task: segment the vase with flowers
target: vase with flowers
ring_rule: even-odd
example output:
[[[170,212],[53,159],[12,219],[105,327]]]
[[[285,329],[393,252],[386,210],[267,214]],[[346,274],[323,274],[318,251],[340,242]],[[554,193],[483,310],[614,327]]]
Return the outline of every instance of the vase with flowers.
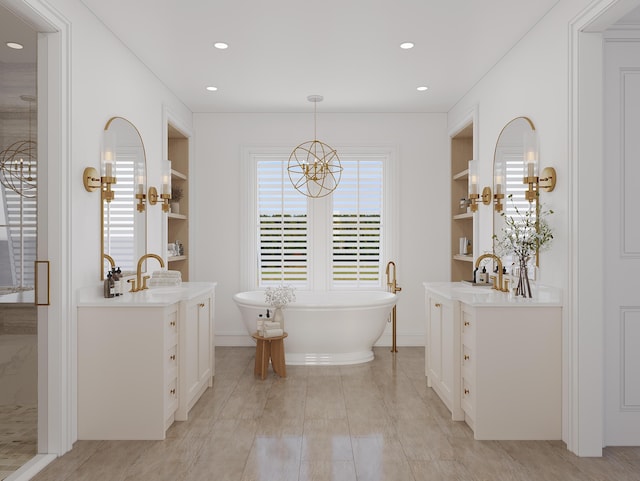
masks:
[[[495,253],[500,256],[511,255],[518,264],[516,295],[531,298],[532,294],[529,278],[529,261],[540,251],[549,247],[553,238],[552,230],[546,218],[554,212],[540,204],[530,204],[528,209],[521,209],[513,201],[513,196],[509,194],[508,198],[511,203],[513,215],[509,215],[504,212],[500,213],[505,222],[499,235],[493,234]]]
[[[288,303],[296,300],[295,296],[294,287],[281,285],[276,287],[267,287],[265,290],[265,302],[274,309],[273,318],[274,322],[278,322],[280,324],[280,328],[284,331],[284,316],[282,311]]]

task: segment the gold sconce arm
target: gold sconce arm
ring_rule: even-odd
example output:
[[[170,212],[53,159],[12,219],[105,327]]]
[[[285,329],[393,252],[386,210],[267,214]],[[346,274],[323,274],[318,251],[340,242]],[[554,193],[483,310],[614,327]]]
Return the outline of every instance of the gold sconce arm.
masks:
[[[102,199],[107,202],[111,202],[114,198],[114,193],[111,189],[111,185],[117,183],[117,178],[111,176],[107,177],[99,175],[97,170],[93,167],[86,167],[83,172],[83,184],[86,191],[91,192],[95,191],[99,189],[101,190]]]

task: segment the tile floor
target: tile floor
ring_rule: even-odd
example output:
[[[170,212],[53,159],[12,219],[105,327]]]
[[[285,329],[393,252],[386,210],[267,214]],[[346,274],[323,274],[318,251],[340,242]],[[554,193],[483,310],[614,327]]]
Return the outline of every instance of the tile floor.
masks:
[[[451,421],[447,410],[432,390],[426,387],[424,372],[424,348],[402,348],[394,357],[387,348],[376,348],[376,360],[362,365],[335,367],[305,367],[287,366],[287,379],[280,379],[272,374],[264,381],[253,379],[253,348],[216,348],[216,375],[213,389],[208,390],[191,412],[189,421],[173,423],[164,441],[78,441],[72,451],[52,463],[35,477],[34,481],[169,481],[268,481],[310,480],[327,481],[419,481],[434,480],[507,481],[640,481],[640,448],[607,448],[603,458],[578,458],[567,451],[562,442],[478,442],[464,423]]]
[[[37,451],[37,407],[32,405],[0,405],[0,480],[4,479],[36,455]]]

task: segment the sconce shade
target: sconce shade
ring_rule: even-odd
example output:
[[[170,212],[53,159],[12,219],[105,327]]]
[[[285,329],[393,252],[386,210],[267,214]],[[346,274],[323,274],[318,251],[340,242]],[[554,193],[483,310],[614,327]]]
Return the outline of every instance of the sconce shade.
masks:
[[[469,170],[468,179],[468,190],[470,195],[478,195],[478,180],[477,163],[473,160],[468,160],[468,172]]]
[[[113,129],[108,130],[104,130],[103,135],[102,164],[102,177],[106,179],[112,179],[116,178],[116,135]],[[102,180],[105,182],[109,183],[109,180]]]
[[[538,177],[539,150],[538,147],[538,137],[535,129],[524,133],[523,143],[524,147],[523,178],[527,178]]]

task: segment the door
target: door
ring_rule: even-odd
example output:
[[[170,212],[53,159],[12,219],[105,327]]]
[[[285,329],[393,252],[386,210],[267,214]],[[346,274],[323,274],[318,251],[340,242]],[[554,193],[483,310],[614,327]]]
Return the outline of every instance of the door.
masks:
[[[605,38],[604,50],[604,231],[604,317],[605,355],[604,378],[605,394],[604,445],[640,445],[640,336],[640,302],[638,273],[640,269],[640,216],[637,211],[637,181],[640,177],[640,45],[639,40]],[[599,271],[598,266],[591,266],[595,276]]]

